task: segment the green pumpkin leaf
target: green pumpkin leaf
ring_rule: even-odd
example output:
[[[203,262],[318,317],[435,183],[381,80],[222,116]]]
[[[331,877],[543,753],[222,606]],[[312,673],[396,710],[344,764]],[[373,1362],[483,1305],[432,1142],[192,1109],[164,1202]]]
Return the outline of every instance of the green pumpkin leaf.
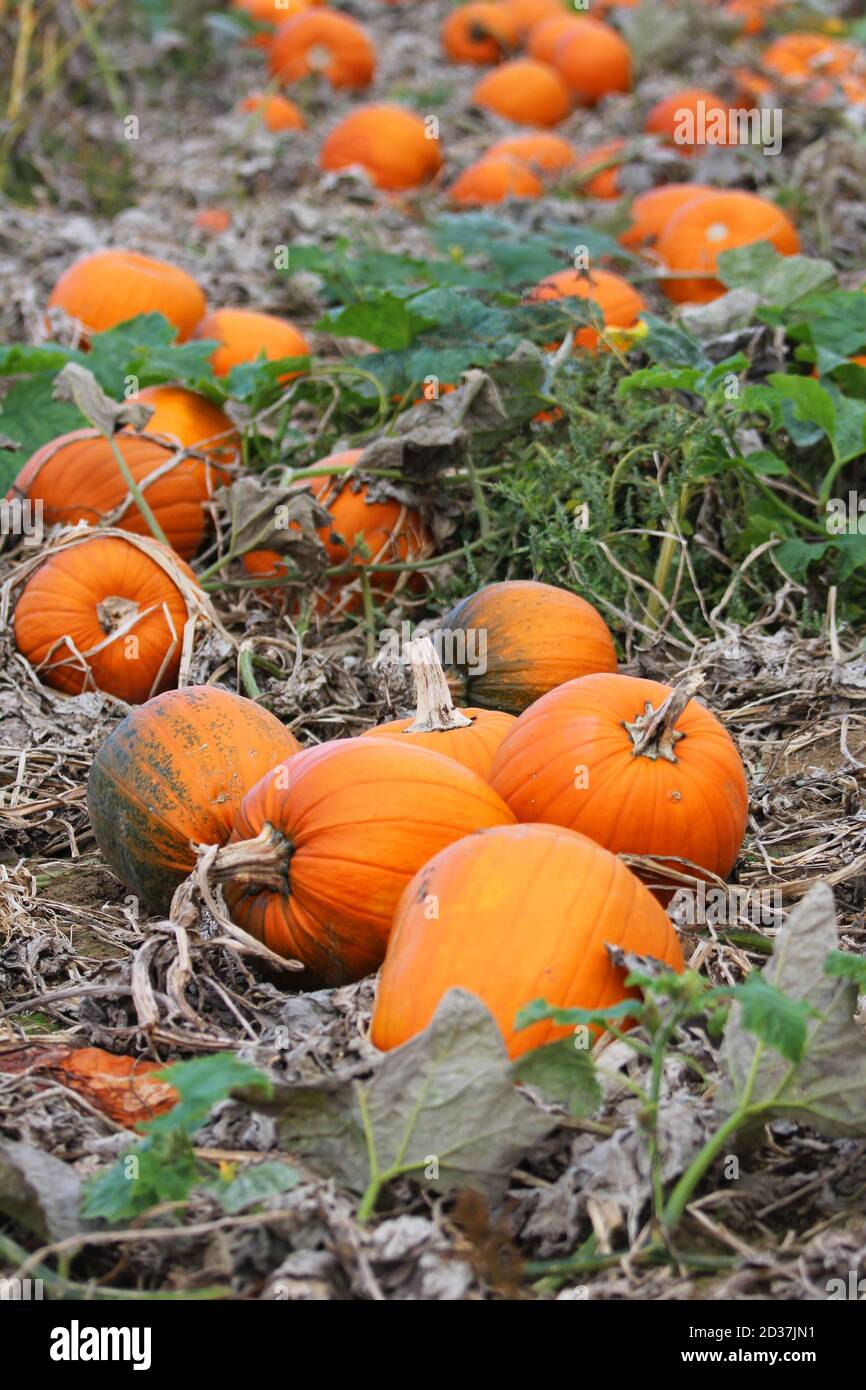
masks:
[[[591,1115],[601,1103],[602,1095],[591,1054],[588,1050],[576,1048],[573,1039],[565,1038],[529,1051],[515,1062],[512,1069],[516,1080],[534,1087],[550,1099],[563,1104],[569,1114],[575,1117],[585,1117]]]

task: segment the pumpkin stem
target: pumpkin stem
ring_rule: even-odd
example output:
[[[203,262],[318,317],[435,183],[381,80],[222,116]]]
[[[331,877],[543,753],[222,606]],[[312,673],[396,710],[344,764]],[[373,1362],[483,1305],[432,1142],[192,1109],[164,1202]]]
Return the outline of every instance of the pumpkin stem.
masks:
[[[416,715],[405,733],[440,732],[471,726],[472,720],[454,707],[449,688],[442,666],[430,638],[425,635],[417,638],[408,644],[406,648],[412,668],[416,697]]]
[[[133,600],[121,596],[111,595],[106,597],[97,604],[97,617],[103,631],[108,637],[128,620],[139,612],[139,605]]]
[[[675,744],[687,735],[674,727],[693,695],[704,682],[703,673],[694,673],[676,687],[656,711],[650,702],[646,702],[643,714],[636,715],[633,722],[624,721],[624,725],[633,741],[632,757],[645,756],[654,761],[660,757],[672,763],[677,763]]]
[[[228,844],[218,851],[211,867],[211,875],[217,881],[231,880],[233,884],[246,884],[252,887],[285,893],[288,885],[288,873],[292,850],[291,841],[267,821],[258,836]]]

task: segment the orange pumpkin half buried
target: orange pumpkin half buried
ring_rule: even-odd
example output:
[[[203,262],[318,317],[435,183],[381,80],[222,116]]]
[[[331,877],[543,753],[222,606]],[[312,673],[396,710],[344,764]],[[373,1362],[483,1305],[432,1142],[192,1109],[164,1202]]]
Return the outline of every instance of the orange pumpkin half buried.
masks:
[[[491,773],[491,783],[522,822],[552,823],[586,834],[612,852],[684,858],[724,878],[734,866],[745,832],[749,796],[742,763],[733,741],[716,717],[684,691],[651,681],[618,674],[588,675],[558,687],[526,710],[498,750]]]
[[[377,993],[370,1039],[383,1051],[398,1046],[427,1026],[446,991],[458,987],[477,995],[493,1013],[512,1058],[571,1032],[546,1021],[515,1032],[515,1019],[520,1009],[539,997],[555,1007],[601,1009],[629,998],[624,971],[612,964],[606,944],[660,960],[678,972],[684,968],[681,949],[670,919],[645,886],[615,856],[583,836],[549,825],[527,825],[493,830],[461,840],[440,852],[417,873],[399,901]]]
[[[417,706],[415,716],[389,722],[366,731],[363,737],[388,738],[426,748],[452,758],[487,779],[497,749],[515,722],[515,717],[505,712],[471,708],[455,709],[444,673],[433,644],[427,636],[413,639],[407,648],[415,681]]]
[[[187,596],[196,591],[195,576],[186,564],[165,547],[151,540],[138,545],[133,539],[98,535],[77,541],[51,554],[26,582],[15,607],[14,622],[16,645],[44,682],[70,695],[97,688],[129,703],[140,703],[175,683],[180,663],[184,629],[190,615]],[[186,595],[172,576],[188,581]]]
[[[301,749],[296,739],[278,719],[253,701],[216,686],[192,686],[159,695],[129,713],[99,748],[89,774],[87,790],[88,815],[101,853],[117,877],[152,911],[167,911],[174,891],[195,866],[195,845],[227,842],[244,795],[272,768]]]
[[[317,468],[335,467],[335,473],[297,482],[298,489],[309,487],[316,499],[331,515],[331,523],[317,531],[331,566],[352,566],[367,572],[377,593],[393,593],[400,576],[399,572],[377,569],[377,565],[388,565],[421,558],[430,552],[432,543],[418,512],[392,498],[370,501],[367,485],[349,476],[347,472],[361,457],[363,449],[338,452],[318,461]],[[316,591],[316,610],[320,612],[355,612],[362,602],[361,581],[348,574],[324,578]],[[255,550],[242,557],[247,573],[268,578],[277,578],[287,574],[288,568],[282,556],[274,550]],[[279,586],[269,587],[271,597],[277,599],[282,595]]]
[[[686,203],[673,215],[656,242],[656,250],[662,263],[682,277],[662,280],[661,285],[666,295],[675,302],[708,302],[725,294],[725,286],[713,276],[719,256],[723,251],[762,241],[769,241],[781,255],[789,256],[799,252],[799,238],[788,217],[777,206],[754,194],[738,191],[708,193]]]
[[[425,749],[383,739],[339,739],[301,752],[268,773],[243,799],[229,845],[217,854],[214,873],[225,882],[225,894],[234,922],[280,955],[302,961],[313,980],[332,986],[357,980],[381,965],[396,903],[412,875],[441,848],[477,830],[515,822],[511,812],[483,779],[453,760]]]
[[[574,346],[592,351],[597,347],[601,332],[609,329],[633,327],[648,306],[638,291],[622,277],[615,273],[602,270],[591,271],[585,274],[569,270],[552,274],[540,282],[527,297],[528,302],[542,302],[573,298],[592,302],[601,313],[602,324],[599,328],[588,324],[574,332]],[[592,317],[598,322],[598,313],[592,310]]]

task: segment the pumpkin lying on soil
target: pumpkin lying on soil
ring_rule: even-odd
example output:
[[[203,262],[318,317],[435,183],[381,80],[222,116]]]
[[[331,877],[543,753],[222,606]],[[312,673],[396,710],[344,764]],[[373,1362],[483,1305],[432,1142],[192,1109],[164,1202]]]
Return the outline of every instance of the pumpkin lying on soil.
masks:
[[[672,183],[658,186],[636,196],[631,206],[631,224],[619,237],[620,243],[628,249],[637,251],[651,249],[672,218],[681,208],[701,195],[715,192],[711,187],[699,184]]]
[[[555,69],[531,59],[514,59],[497,67],[477,83],[472,95],[472,104],[519,124],[540,127],[549,127],[557,124],[566,118],[571,110],[572,100],[568,89]]]
[[[376,187],[391,192],[415,187],[433,179],[443,165],[439,138],[420,116],[395,105],[372,105],[357,109],[344,118],[328,135],[320,149],[319,164],[324,171],[339,171],[357,166],[365,172]]]
[[[333,986],[359,979],[382,963],[396,903],[409,880],[439,849],[478,830],[515,822],[511,812],[483,779],[447,756],[388,739],[339,739],[299,753],[271,771],[243,798],[229,845],[218,853],[213,865],[236,923],[281,956],[303,962],[310,982]]]
[[[452,692],[458,703],[517,714],[556,686],[590,672],[617,670],[616,652],[610,632],[597,610],[573,592],[535,581],[504,581],[483,587],[457,604],[439,625],[441,658]]]
[[[161,694],[128,714],[101,746],[93,762],[87,786],[88,815],[102,855],[116,876],[152,911],[167,911],[176,887],[189,875],[195,864],[194,844],[226,844],[243,797],[269,770],[301,749],[299,743],[278,719],[253,701],[216,686],[191,686]]]
[[[584,836],[549,825],[528,825],[491,830],[462,840],[441,851],[416,874],[400,899],[377,991],[370,1039],[383,1051],[401,1045],[428,1025],[445,992],[456,987],[475,993],[493,1013],[512,1058],[574,1031],[546,1022],[515,1032],[517,1011],[539,997],[560,1008],[604,1009],[638,992],[625,989],[625,969],[613,966],[606,945],[658,959],[678,972],[684,968],[681,950],[671,921],[644,885],[613,855]]]
[[[734,865],[744,837],[748,805],[748,791],[742,763],[732,739],[716,717],[687,693],[653,681],[616,674],[595,674],[562,684],[526,710],[498,750],[489,779],[520,821],[553,823],[586,834],[612,852],[684,858],[724,879]]]
[[[197,339],[212,339],[220,343],[209,359],[215,376],[227,376],[235,366],[256,361],[263,355],[266,360],[275,361],[285,358],[301,358],[310,355],[310,347],[303,335],[293,324],[277,316],[262,312],[238,308],[225,308],[211,312],[199,322],[193,335]],[[285,382],[301,374],[299,370],[281,376],[280,381]]]
[[[48,299],[48,307],[58,307],[79,323],[85,342],[94,334],[110,329],[139,315],[154,312],[161,313],[177,330],[178,339],[182,341],[188,338],[207,309],[204,293],[192,277],[174,265],[135,252],[118,249],[108,249],[81,257],[61,275]]]
[[[536,174],[526,165],[507,155],[494,156],[489,154],[464,170],[451,186],[448,196],[451,203],[458,206],[474,207],[500,203],[509,198],[531,199],[540,197],[543,192],[542,184]]]
[[[268,131],[275,132],[286,130],[303,130],[305,126],[304,116],[297,104],[279,93],[269,94],[257,92],[251,94],[240,103],[240,111],[246,113],[257,112]]]
[[[441,26],[441,39],[443,50],[452,62],[483,65],[497,63],[518,45],[518,32],[516,26],[509,16],[506,6],[486,0],[471,0],[448,13]]]
[[[311,8],[291,17],[277,29],[269,49],[269,63],[271,75],[283,84],[294,83],[314,73],[320,73],[337,90],[359,90],[369,85],[375,73],[376,59],[374,47],[361,25],[347,15],[324,8]]]
[[[617,157],[626,149],[626,141],[619,139],[614,139],[603,144],[590,151],[579,161],[577,172],[582,178],[581,190],[587,197],[603,200],[612,200],[620,197],[619,174],[621,162]]]
[[[70,695],[95,687],[129,703],[140,703],[174,684],[179,669],[185,625],[190,617],[190,602],[198,590],[192,570],[169,549],[151,540],[87,535],[52,553],[26,581],[15,607],[14,628],[17,648],[46,683]]]
[[[576,330],[573,341],[575,346],[591,351],[597,348],[601,332],[610,329],[633,327],[648,306],[639,292],[622,277],[613,272],[597,270],[584,274],[577,271],[567,270],[550,275],[540,282],[527,296],[528,302],[545,302],[571,298],[592,301],[601,312],[602,328],[589,324]],[[555,348],[559,343],[552,343],[548,347]]]
[[[527,53],[532,59],[553,66],[554,56],[558,45],[566,33],[577,33],[581,25],[586,22],[593,23],[589,16],[580,16],[566,11],[558,5],[558,13],[545,17],[532,26],[527,36]]]
[[[508,156],[517,160],[543,175],[554,175],[574,168],[577,164],[577,155],[567,140],[553,133],[540,131],[507,137],[495,143],[487,152],[486,158],[492,159],[501,156]]]
[[[728,145],[729,103],[707,89],[689,88],[680,90],[656,103],[647,115],[645,126],[647,133],[659,135],[685,153],[693,153],[703,145],[703,132],[717,122],[721,128],[717,132],[713,130],[713,145]],[[718,121],[718,112],[724,113],[724,122]]]
[[[363,737],[391,739],[430,749],[454,759],[483,778],[487,778],[497,749],[516,721],[514,716],[505,712],[473,708],[455,709],[444,673],[434,646],[427,636],[413,639],[407,649],[414,675],[417,702],[414,716],[389,722],[366,731]]]
[[[316,499],[331,515],[331,523],[317,531],[331,566],[351,565],[366,573],[378,594],[390,594],[397,585],[401,572],[382,570],[376,567],[420,559],[430,552],[432,543],[418,512],[391,498],[370,502],[367,485],[350,476],[346,471],[362,457],[363,449],[337,452],[319,461],[315,466],[324,469],[330,465],[340,471],[306,480],[298,480],[296,487],[310,489]],[[316,588],[316,611],[323,613],[356,611],[362,604],[361,582],[350,575],[326,577]],[[241,557],[246,573],[267,578],[276,578],[287,574],[290,567],[276,550],[254,550]],[[269,586],[263,593],[278,604],[285,591],[278,586]]]
[[[206,519],[202,504],[225,477],[208,462],[190,457],[178,457],[175,449],[151,435],[119,433],[111,443],[96,430],[82,429],[57,438],[42,446],[22,468],[8,495],[42,504],[44,526],[71,525],[84,521],[93,526],[108,522],[134,534],[151,535],[149,524],[130,495],[111,444],[118,450],[172,548],[185,559],[195,554],[204,534]]]
[[[551,62],[577,101],[583,105],[593,105],[606,95],[630,91],[632,78],[632,66],[631,53],[627,43],[617,31],[604,22],[584,19],[578,29],[566,29],[556,45]]]
[[[662,280],[661,286],[668,298],[677,303],[690,302],[700,303],[712,301],[725,293],[725,286],[713,277],[719,255],[726,250],[768,240],[781,255],[793,255],[799,251],[799,238],[788,217],[777,206],[754,194],[740,191],[721,191],[707,194],[685,203],[671,218],[656,242],[658,257],[667,268],[677,272],[681,278]]]

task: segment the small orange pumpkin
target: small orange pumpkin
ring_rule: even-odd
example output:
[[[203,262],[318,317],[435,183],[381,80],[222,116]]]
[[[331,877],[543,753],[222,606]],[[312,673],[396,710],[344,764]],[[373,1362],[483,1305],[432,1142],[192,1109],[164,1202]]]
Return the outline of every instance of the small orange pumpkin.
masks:
[[[571,1030],[546,1022],[515,1032],[518,1010],[538,997],[559,1008],[604,1009],[638,993],[625,988],[626,971],[612,964],[606,945],[659,960],[679,973],[684,967],[681,949],[670,919],[646,887],[616,857],[582,835],[550,825],[523,825],[490,830],[461,840],[436,854],[414,877],[399,900],[376,996],[370,1040],[383,1051],[400,1045],[426,1027],[447,990],[458,987],[478,996],[493,1014],[512,1058],[568,1034]],[[430,919],[429,903],[436,903],[436,918]]]
[[[354,465],[362,455],[362,449],[337,452],[317,462],[317,467],[332,466],[340,471],[297,482],[297,488],[308,487],[321,505],[331,514],[331,524],[320,529],[318,534],[332,566],[352,565],[368,574],[377,594],[393,593],[399,573],[379,570],[376,565],[388,565],[422,558],[431,550],[431,540],[417,512],[390,498],[375,502],[368,500],[368,488],[347,475],[344,466]],[[360,581],[344,576],[333,576],[325,579],[317,591],[316,610],[321,613],[344,613],[356,611],[362,604]],[[270,550],[257,550],[243,555],[242,561],[247,574],[276,579],[289,571],[281,554]],[[283,591],[277,586],[263,591],[269,599],[279,601]]]
[[[168,549],[154,541],[138,542],[114,536],[85,536],[54,552],[27,580],[15,606],[14,629],[17,648],[46,683],[70,695],[95,687],[129,703],[140,703],[175,683],[180,663],[184,628],[190,616],[187,598],[172,576],[180,574],[188,581],[188,594],[198,589],[191,569]]]
[[[506,155],[517,160],[544,175],[555,175],[576,167],[578,159],[570,143],[562,137],[546,131],[540,131],[507,137],[495,143],[487,152],[487,159]]]
[[[779,36],[763,53],[762,68],[795,85],[801,85],[820,78],[848,76],[857,65],[858,53],[855,47],[823,34],[803,30]]]
[[[713,131],[712,144],[722,146],[729,144],[729,103],[707,89],[689,88],[678,91],[656,103],[647,115],[645,126],[647,133],[656,134],[685,154],[692,154],[705,145],[703,136],[712,121]]]
[[[281,94],[276,93],[266,94],[259,91],[251,94],[240,103],[240,110],[245,113],[257,112],[268,131],[275,132],[283,130],[305,130],[305,121],[302,111],[295,103]]]
[[[678,183],[672,183],[658,186],[636,197],[631,205],[631,225],[619,236],[620,244],[631,250],[640,250],[652,247],[675,213],[698,196],[716,191],[707,185]]]
[[[606,95],[630,91],[632,78],[631,52],[626,42],[615,29],[601,21],[594,21],[590,24],[585,22],[576,30],[565,30],[554,50],[553,65],[577,101],[584,105],[593,105]]]
[[[535,173],[526,165],[508,155],[495,156],[488,154],[465,169],[452,184],[448,194],[450,202],[459,206],[480,206],[500,203],[509,198],[531,199],[540,197],[543,192],[542,184]]]
[[[722,251],[761,241],[768,241],[783,255],[793,255],[800,249],[797,233],[786,215],[775,205],[756,195],[740,191],[718,191],[687,201],[669,220],[656,242],[658,257],[666,267],[681,274],[687,273],[684,278],[662,280],[662,289],[673,302],[710,302],[725,293],[725,287],[712,276]]]
[[[558,13],[542,19],[533,26],[528,33],[526,46],[528,56],[535,60],[553,66],[555,50],[566,33],[577,33],[583,24],[596,22],[588,16],[579,16],[569,13],[558,6]]]
[[[541,127],[549,127],[557,124],[569,114],[572,102],[569,92],[561,77],[552,67],[524,57],[504,63],[489,73],[477,83],[472,95],[472,104],[520,124]]]
[[[8,495],[42,504],[44,525],[74,525],[83,521],[95,527],[108,522],[134,534],[150,536],[150,527],[133,499],[123,508],[129,494],[111,445],[97,430],[83,429],[61,436],[41,447],[24,465]],[[205,517],[202,504],[224,478],[211,464],[190,457],[174,461],[176,451],[151,436],[121,433],[113,441],[173,549],[186,559],[194,555],[204,535]]]
[[[582,191],[586,196],[601,200],[616,200],[620,195],[619,176],[620,162],[615,158],[626,149],[626,142],[621,139],[614,139],[599,146],[585,155],[578,163],[578,174],[583,177]]]
[[[278,28],[269,48],[270,74],[284,84],[294,83],[316,72],[321,73],[334,89],[360,90],[369,85],[374,75],[376,64],[375,51],[364,29],[347,15],[321,8],[305,10],[289,19]]]
[[[301,749],[298,741],[276,717],[254,702],[218,686],[189,686],[156,696],[127,715],[100,747],[91,767],[87,788],[88,815],[102,855],[121,882],[154,912],[168,910],[174,890],[195,867],[195,844],[227,843],[243,796],[272,768]]]
[[[455,709],[444,673],[434,646],[427,636],[413,639],[407,648],[414,675],[416,692],[416,711],[413,717],[389,722],[366,731],[361,737],[388,738],[426,748],[452,758],[482,777],[487,778],[497,749],[516,721],[514,716],[505,712],[473,708]]]
[[[153,407],[154,411],[147,423],[146,433],[167,436],[173,447],[191,448],[206,454],[218,465],[225,466],[238,462],[239,453],[239,436],[233,423],[225,412],[204,397],[182,387],[171,385],[157,385],[140,390],[137,400]],[[221,482],[228,481],[228,476],[220,473],[214,481]],[[205,481],[205,497],[211,493]]]
[[[226,308],[213,311],[199,322],[192,337],[198,339],[214,339],[220,343],[211,356],[210,361],[214,374],[220,377],[228,375],[235,366],[256,361],[263,354],[268,361],[275,361],[284,358],[298,358],[310,355],[310,347],[302,333],[288,321],[270,314],[241,308]],[[300,375],[300,370],[284,374],[279,381],[284,382]]]
[[[526,710],[498,750],[489,779],[521,822],[546,822],[586,834],[612,852],[685,859],[724,878],[735,864],[745,832],[749,796],[742,763],[733,741],[715,716],[686,692],[648,680],[616,674],[587,675],[555,689]]]
[[[617,670],[616,652],[609,629],[595,607],[568,590],[535,581],[504,581],[485,586],[458,603],[439,624],[439,646],[450,689],[460,704],[518,714],[554,687],[589,672]]]
[[[305,10],[312,4],[318,4],[321,0],[231,0],[231,7],[245,13],[258,24],[267,25],[270,31],[256,34],[246,41],[250,46],[266,48],[270,45],[273,31],[291,15]]]
[[[546,19],[563,13],[562,0],[499,0],[499,8],[505,11],[519,38],[525,39],[536,26]]]
[[[205,295],[192,276],[170,264],[132,251],[109,249],[84,256],[75,262],[61,275],[48,299],[48,308],[57,307],[78,322],[85,340],[142,314],[159,312],[175,327],[179,341],[188,338],[206,310]]]
[[[302,961],[312,984],[341,985],[361,978],[382,963],[396,903],[409,880],[441,848],[475,831],[515,822],[510,811],[484,780],[447,756],[388,739],[339,739],[298,753],[266,774],[245,796],[236,817],[230,843],[216,855],[214,872],[225,884],[225,894],[234,922],[280,955]]]
[[[214,206],[198,209],[193,220],[193,224],[197,230],[203,231],[210,235],[216,236],[224,234],[231,225],[231,214],[225,209]]]
[[[527,296],[528,302],[540,302],[574,298],[593,301],[601,312],[604,330],[633,327],[647,306],[639,292],[622,277],[612,272],[597,270],[584,275],[576,271],[568,270],[553,274],[542,281]],[[574,345],[592,351],[597,347],[601,331],[594,326],[588,325],[577,330],[574,336]]]
[[[444,20],[441,29],[441,40],[443,49],[452,62],[482,65],[496,63],[517,46],[518,32],[508,14],[507,7],[489,0],[472,0],[451,11]]]
[[[416,114],[394,105],[372,105],[357,109],[342,120],[327,137],[320,150],[319,165],[325,171],[337,171],[357,166],[364,170],[376,187],[391,191],[413,188],[434,178],[443,164],[438,134]]]

